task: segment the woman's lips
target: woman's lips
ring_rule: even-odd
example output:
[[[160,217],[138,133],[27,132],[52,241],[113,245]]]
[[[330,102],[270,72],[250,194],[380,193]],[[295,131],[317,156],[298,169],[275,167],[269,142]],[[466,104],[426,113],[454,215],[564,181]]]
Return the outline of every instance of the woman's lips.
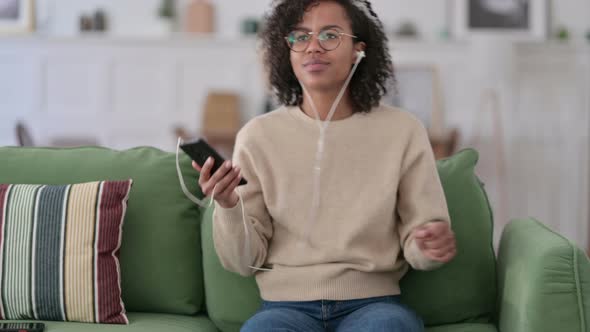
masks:
[[[323,71],[329,66],[328,62],[316,59],[304,63],[304,67],[306,71],[311,72],[319,72]]]

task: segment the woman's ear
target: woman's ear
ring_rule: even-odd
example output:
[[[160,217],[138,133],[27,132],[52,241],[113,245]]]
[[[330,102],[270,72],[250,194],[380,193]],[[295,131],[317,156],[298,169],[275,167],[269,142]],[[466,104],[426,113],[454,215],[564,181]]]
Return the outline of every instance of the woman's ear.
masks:
[[[364,42],[357,42],[359,43],[355,43],[354,48],[354,60],[356,61],[357,56],[358,52],[365,51],[366,49],[366,43]],[[354,62],[353,63],[354,65]]]

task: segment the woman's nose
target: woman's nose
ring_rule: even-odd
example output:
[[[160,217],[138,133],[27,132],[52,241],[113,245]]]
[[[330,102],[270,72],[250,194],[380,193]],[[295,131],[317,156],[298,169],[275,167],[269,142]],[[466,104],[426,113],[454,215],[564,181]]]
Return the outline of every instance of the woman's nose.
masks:
[[[308,46],[307,48],[307,52],[309,53],[313,53],[322,52],[323,50],[321,46],[320,45],[319,40],[316,35],[312,35]]]

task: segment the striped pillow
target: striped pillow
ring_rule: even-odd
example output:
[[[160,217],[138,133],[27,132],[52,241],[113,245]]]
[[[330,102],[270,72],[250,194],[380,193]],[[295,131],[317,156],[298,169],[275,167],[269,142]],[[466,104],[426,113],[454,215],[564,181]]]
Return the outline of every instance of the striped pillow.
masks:
[[[97,323],[128,324],[121,296],[121,281],[118,255],[121,243],[122,227],[132,180],[124,181],[107,181],[58,186],[42,185],[0,185],[0,319],[18,320],[27,319]]]

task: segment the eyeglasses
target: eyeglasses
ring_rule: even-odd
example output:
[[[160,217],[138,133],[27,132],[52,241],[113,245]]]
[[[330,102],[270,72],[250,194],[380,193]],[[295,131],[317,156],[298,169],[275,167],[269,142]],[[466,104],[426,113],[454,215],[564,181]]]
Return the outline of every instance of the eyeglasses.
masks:
[[[308,47],[312,39],[312,35],[316,35],[321,48],[327,51],[331,51],[339,47],[342,41],[342,36],[347,36],[355,39],[358,37],[333,29],[327,29],[321,31],[318,33],[301,30],[294,30],[285,38],[290,49],[295,52],[304,52]]]

